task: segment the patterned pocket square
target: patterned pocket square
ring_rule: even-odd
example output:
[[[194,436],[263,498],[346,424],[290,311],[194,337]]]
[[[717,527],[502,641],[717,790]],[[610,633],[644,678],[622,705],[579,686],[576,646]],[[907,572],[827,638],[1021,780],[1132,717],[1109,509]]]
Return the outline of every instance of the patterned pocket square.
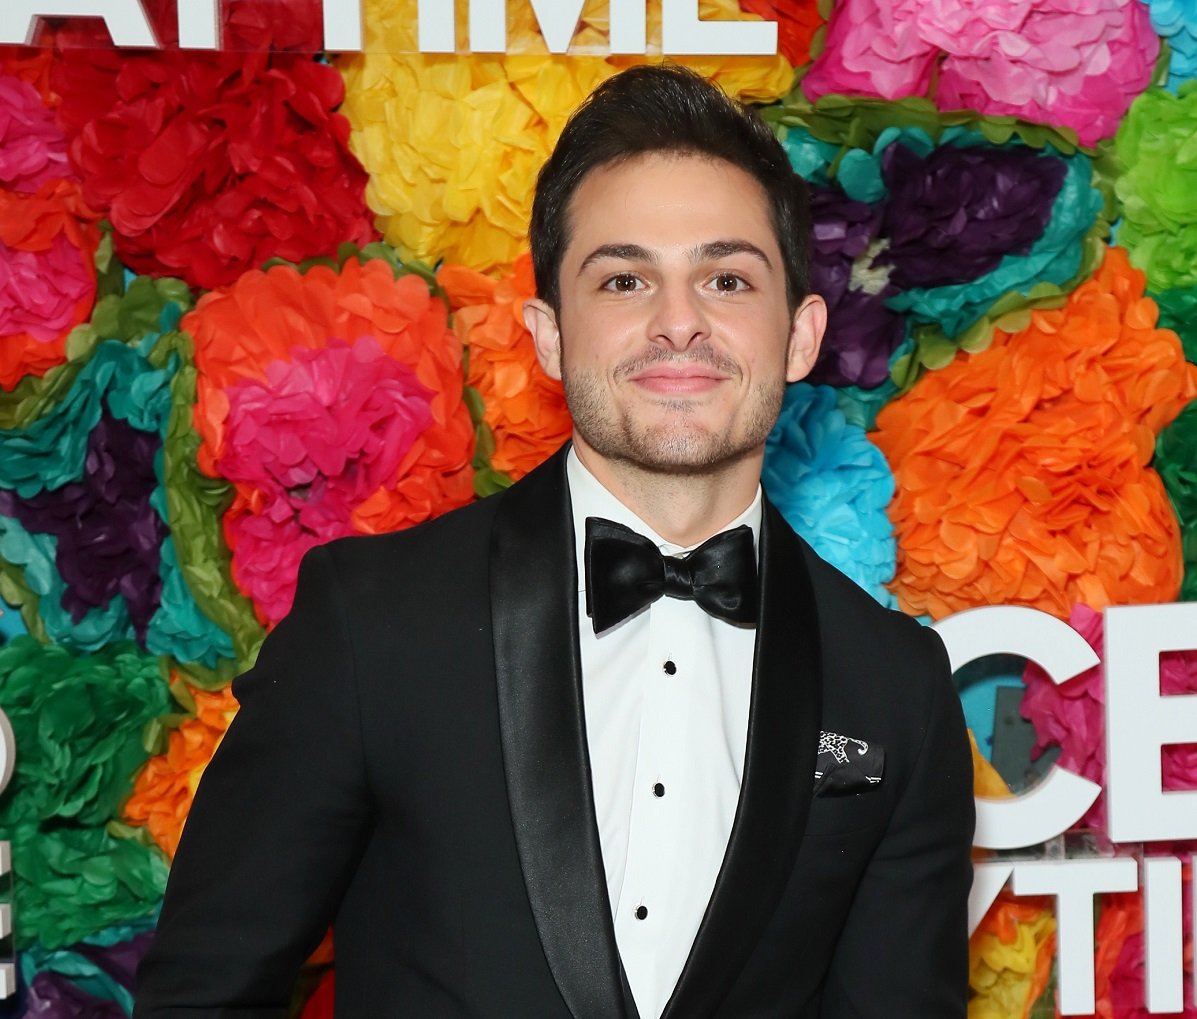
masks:
[[[881,782],[884,769],[884,751],[880,745],[826,731],[821,731],[816,762],[814,796],[840,796],[857,794],[872,788]]]

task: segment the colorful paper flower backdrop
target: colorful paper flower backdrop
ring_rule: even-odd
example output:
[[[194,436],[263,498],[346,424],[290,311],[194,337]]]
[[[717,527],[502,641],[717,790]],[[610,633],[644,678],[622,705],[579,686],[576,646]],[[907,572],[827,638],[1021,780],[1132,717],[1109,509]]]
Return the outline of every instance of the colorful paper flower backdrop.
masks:
[[[1179,593],[1183,569],[1177,520],[1159,477],[1149,466],[1156,436],[1197,394],[1197,368],[1186,363],[1176,335],[1156,328],[1157,308],[1144,294],[1143,274],[1129,266],[1125,253],[1112,247],[1097,275],[1079,287],[1061,309],[1033,312],[1028,325],[1018,333],[999,333],[989,349],[926,375],[910,392],[888,404],[878,416],[876,440],[894,468],[899,490],[890,511],[898,533],[899,565],[894,587],[904,610],[940,617],[979,604],[1024,604],[1064,616],[1076,600],[1100,608],[1110,604],[1169,601]]]
[[[349,145],[370,175],[365,197],[387,239],[405,257],[454,263],[490,273],[511,265],[523,249],[536,173],[548,155],[569,113],[590,91],[629,59],[547,55],[528,5],[517,5],[509,34],[509,56],[445,56],[417,54],[415,0],[365,0],[365,53],[338,58],[347,92],[342,110],[354,127]],[[695,63],[734,95],[758,101],[778,99],[790,89],[794,68],[781,56],[771,59],[726,58]],[[606,2],[588,0],[576,44],[579,49],[606,49]],[[741,14],[735,0],[701,0],[700,9],[707,18]],[[659,40],[659,22],[648,31]],[[465,37],[464,19],[458,33]]]
[[[41,375],[65,359],[65,341],[70,330],[88,317],[96,296],[95,254],[99,241],[94,216],[81,198],[77,184],[67,179],[48,179],[34,192],[0,189],[0,388],[11,389],[26,375]]]
[[[488,451],[493,486],[521,477],[545,459],[569,437],[571,423],[560,383],[548,377],[540,368],[522,317],[522,302],[536,295],[530,256],[524,254],[515,263],[513,272],[497,281],[466,267],[445,265],[437,273],[438,283],[444,288],[453,310],[455,327],[468,353],[467,383],[483,403],[484,442],[494,447]]]
[[[129,644],[117,644],[81,657],[59,647],[43,645],[31,637],[20,637],[0,650],[0,706],[9,718],[20,750],[12,783],[0,799],[0,837],[11,841],[15,895],[14,913],[22,916],[15,933],[19,949],[36,943],[54,949],[94,933],[111,924],[143,915],[155,905],[165,884],[166,868],[163,858],[134,839],[114,838],[104,827],[130,793],[133,774],[148,756],[140,735],[146,724],[169,710],[171,699],[158,662]]]
[[[339,270],[316,265],[304,273],[288,265],[244,274],[235,285],[206,294],[181,325],[194,339],[199,376],[194,426],[201,437],[200,464],[210,475],[232,481],[237,495],[224,516],[225,533],[233,558],[233,575],[264,623],[274,624],[289,610],[300,558],[312,546],[350,533],[376,533],[414,524],[471,499],[474,428],[463,400],[462,347],[448,325],[448,309],[419,274],[397,275],[387,260],[348,258]]]
[[[1110,195],[1103,194],[1092,160],[1058,134],[958,114],[942,122],[925,103],[878,105],[875,101],[831,99],[812,105],[791,101],[774,114],[794,168],[811,183],[814,230],[812,282],[829,303],[829,330],[812,381],[874,389],[891,377],[908,386],[926,368],[941,368],[960,350],[977,351],[989,344],[996,326],[1016,313],[1048,304],[1092,273],[1102,256]]]
[[[223,0],[221,53],[179,51],[172,0],[144,0],[165,51],[113,51],[93,25],[53,23],[38,48],[0,48],[0,596],[19,609],[30,633],[0,648],[0,704],[17,730],[18,771],[0,800],[0,836],[13,842],[20,994],[0,1015],[128,1015],[133,979],[197,781],[237,708],[227,685],[289,605],[301,553],[335,536],[403,528],[503,488],[542,462],[571,429],[560,386],[541,373],[519,311],[533,291],[525,228],[535,175],[572,107],[598,82],[640,57],[608,56],[608,4],[587,0],[570,54],[549,55],[529,3],[510,3],[507,55],[418,55],[415,0],[364,2],[365,52],[323,56],[318,1]],[[980,604],[1027,603],[1068,619],[1098,648],[1102,605],[1197,595],[1197,368],[1197,253],[1197,5],[1191,0],[834,0],[700,0],[702,17],[777,20],[778,56],[684,59],[760,110],[813,190],[813,280],[831,307],[831,328],[814,375],[791,388],[767,451],[764,484],[791,524],[823,555],[882,601],[934,618]],[[1051,1014],[1054,922],[1048,903],[1001,896],[973,938],[970,1019]],[[1030,669],[1024,706],[1042,748],[1058,747],[1063,765],[1100,782],[1104,768],[1100,669],[1058,687]],[[1142,1015],[1143,912],[1138,896],[1105,896],[1098,922],[1097,1013],[1107,1019]],[[331,1015],[334,980],[325,949],[303,981],[307,1019]],[[1164,692],[1193,691],[1189,653],[1164,658]],[[1191,786],[1192,754],[1179,747],[1164,757],[1168,783]],[[978,791],[1003,794],[1002,778],[978,757]],[[660,4],[648,5],[650,46],[660,42]],[[1101,799],[1082,823],[1104,824]]]
[[[893,577],[895,566],[894,532],[885,510],[893,494],[894,479],[881,453],[859,426],[849,423],[838,406],[833,388],[798,383],[788,388],[779,421],[768,441],[762,483],[766,491],[791,526],[811,543],[817,553],[887,605],[893,601],[885,586]]]
[[[173,385],[183,361],[171,330],[190,301],[185,288],[146,280],[103,301],[92,326],[77,335],[80,346],[91,346],[44,380],[34,380],[23,400],[9,403],[16,426],[0,431],[0,571],[6,600],[22,607],[29,630],[49,640],[78,650],[96,650],[119,639],[134,639],[151,653],[168,655],[210,677],[229,677],[236,654],[233,639],[202,611],[181,572],[177,536],[191,549],[200,524],[181,502],[173,522],[161,468],[177,390]]]
[[[117,253],[125,264],[139,272],[179,276],[192,285],[209,288],[231,283],[247,270],[273,257],[295,260],[334,253],[339,242],[368,243],[375,235],[362,199],[367,177],[347,149],[348,123],[335,111],[345,92],[337,72],[307,54],[271,53],[268,48],[296,30],[279,16],[255,38],[239,30],[234,14],[255,8],[243,2],[228,7],[225,20],[227,52],[122,52],[78,47],[79,39],[64,39],[52,72],[52,86],[60,101],[56,115],[70,137],[71,160],[82,180],[85,199],[112,222]],[[313,4],[296,5],[310,17]]]
[[[826,47],[803,81],[803,90],[812,100],[829,93],[874,96],[890,99],[927,95],[934,87],[936,102],[944,110],[969,109],[1062,125],[1074,130],[1083,144],[1090,145],[1112,134],[1133,98],[1149,84],[1159,47],[1147,7],[1136,0],[1095,0],[1079,5],[1069,0],[1004,0],[969,2],[962,0],[846,0],[833,6]]]

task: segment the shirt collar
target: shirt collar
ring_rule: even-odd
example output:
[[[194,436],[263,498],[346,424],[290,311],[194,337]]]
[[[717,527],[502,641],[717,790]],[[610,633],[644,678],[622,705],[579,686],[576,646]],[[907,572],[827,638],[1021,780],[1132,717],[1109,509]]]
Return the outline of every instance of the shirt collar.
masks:
[[[606,488],[581,461],[572,445],[567,454],[567,476],[572,508],[579,590],[585,590],[585,519],[591,516],[601,517],[626,526],[652,541],[663,555],[677,555],[691,551],[702,542],[687,546],[681,546],[664,539]],[[742,513],[709,536],[745,524],[752,529],[755,548],[759,550],[759,539],[762,515],[762,491],[758,483],[754,498]]]

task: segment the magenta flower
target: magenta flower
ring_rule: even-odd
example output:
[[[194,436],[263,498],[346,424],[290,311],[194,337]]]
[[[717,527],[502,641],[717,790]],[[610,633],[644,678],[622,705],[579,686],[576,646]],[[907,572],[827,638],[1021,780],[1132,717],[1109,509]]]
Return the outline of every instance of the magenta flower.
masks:
[[[432,392],[418,381],[412,369],[388,356],[374,337],[364,336],[351,345],[334,339],[324,348],[295,348],[290,361],[273,361],[267,368],[266,381],[247,380],[229,387],[225,446],[217,464],[220,474],[237,484],[237,502],[225,520],[237,582],[274,623],[289,609],[300,558],[311,546],[359,531],[352,520],[355,509],[382,486],[394,487],[407,451],[432,420]]]
[[[1060,747],[1058,765],[1103,786],[1103,791],[1078,823],[1078,827],[1106,828],[1105,790],[1104,666],[1099,665],[1058,686],[1036,665],[1029,663],[1023,677],[1026,690],[1021,707],[1022,716],[1032,722],[1036,732],[1035,757],[1052,745]],[[1197,651],[1166,652],[1160,656],[1160,690],[1163,695],[1197,693]],[[1162,785],[1164,789],[1189,789],[1197,787],[1197,748],[1187,745],[1165,745],[1162,750]],[[1103,652],[1103,617],[1100,613],[1080,604],[1074,606],[1068,623],[1102,656]],[[1168,851],[1167,843],[1153,843],[1153,851]]]
[[[1151,27],[1149,9],[1137,0],[845,0],[835,6],[829,23],[826,47],[802,83],[811,100],[829,93],[897,98],[928,94],[938,65],[937,104],[943,109],[971,108],[987,115],[1006,115],[1071,127],[1087,146],[1113,134],[1134,97],[1149,85],[1160,42]]]
[[[1100,664],[1057,686],[1035,663],[1028,663],[1023,679],[1026,689],[1021,706],[1021,714],[1035,726],[1036,738],[1033,756],[1037,757],[1052,745],[1061,747],[1057,765],[1099,784],[1103,783],[1105,766],[1104,727],[1104,674]],[[1100,656],[1102,651],[1102,614],[1078,603],[1073,608],[1068,622]],[[1104,792],[1077,825],[1084,827],[1105,827]]]
[[[0,337],[26,335],[41,343],[50,343],[57,340],[79,320],[78,305],[94,292],[94,283],[83,261],[84,255],[65,234],[60,233],[52,239],[46,251],[28,251],[7,247],[0,239]]]
[[[76,177],[68,164],[66,140],[34,86],[15,77],[0,73],[0,187],[22,193],[33,193],[47,180]]]

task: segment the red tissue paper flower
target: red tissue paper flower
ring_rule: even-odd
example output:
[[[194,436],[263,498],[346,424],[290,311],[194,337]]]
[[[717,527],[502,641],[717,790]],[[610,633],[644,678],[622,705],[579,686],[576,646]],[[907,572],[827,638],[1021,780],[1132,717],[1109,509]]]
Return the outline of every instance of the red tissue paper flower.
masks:
[[[61,35],[52,83],[61,100],[58,115],[71,141],[70,154],[83,180],[85,198],[112,222],[117,253],[123,262],[142,274],[179,276],[195,287],[210,288],[230,284],[247,270],[275,257],[293,261],[333,254],[341,243],[365,244],[377,237],[363,199],[367,175],[348,150],[349,123],[335,111],[345,93],[339,73],[309,55],[266,51],[281,28],[250,16],[258,9],[241,3],[226,13],[226,46],[242,46],[244,50],[139,52],[73,48],[78,41]],[[299,40],[310,33],[301,26]]]
[[[195,338],[198,375],[195,425],[203,440],[198,455],[202,470],[233,482],[236,498],[224,517],[225,535],[233,555],[233,577],[265,624],[275,624],[290,608],[300,557],[311,547],[342,535],[395,530],[424,520],[472,499],[473,427],[463,400],[462,346],[448,325],[448,310],[418,275],[396,278],[387,262],[349,260],[340,271],[318,266],[303,274],[286,265],[248,273],[231,287],[205,295],[181,325]]]
[[[778,49],[790,64],[799,67],[811,61],[810,52],[813,36],[825,23],[825,19],[819,12],[818,0],[739,0],[739,5],[743,10],[757,15],[766,20],[776,22],[778,26]]]
[[[99,238],[94,215],[80,197],[77,183],[66,180],[51,180],[30,195],[0,189],[0,387],[11,390],[25,374],[43,375],[52,367],[65,361],[65,339],[71,330],[89,317],[95,300],[96,280],[94,257]]]

